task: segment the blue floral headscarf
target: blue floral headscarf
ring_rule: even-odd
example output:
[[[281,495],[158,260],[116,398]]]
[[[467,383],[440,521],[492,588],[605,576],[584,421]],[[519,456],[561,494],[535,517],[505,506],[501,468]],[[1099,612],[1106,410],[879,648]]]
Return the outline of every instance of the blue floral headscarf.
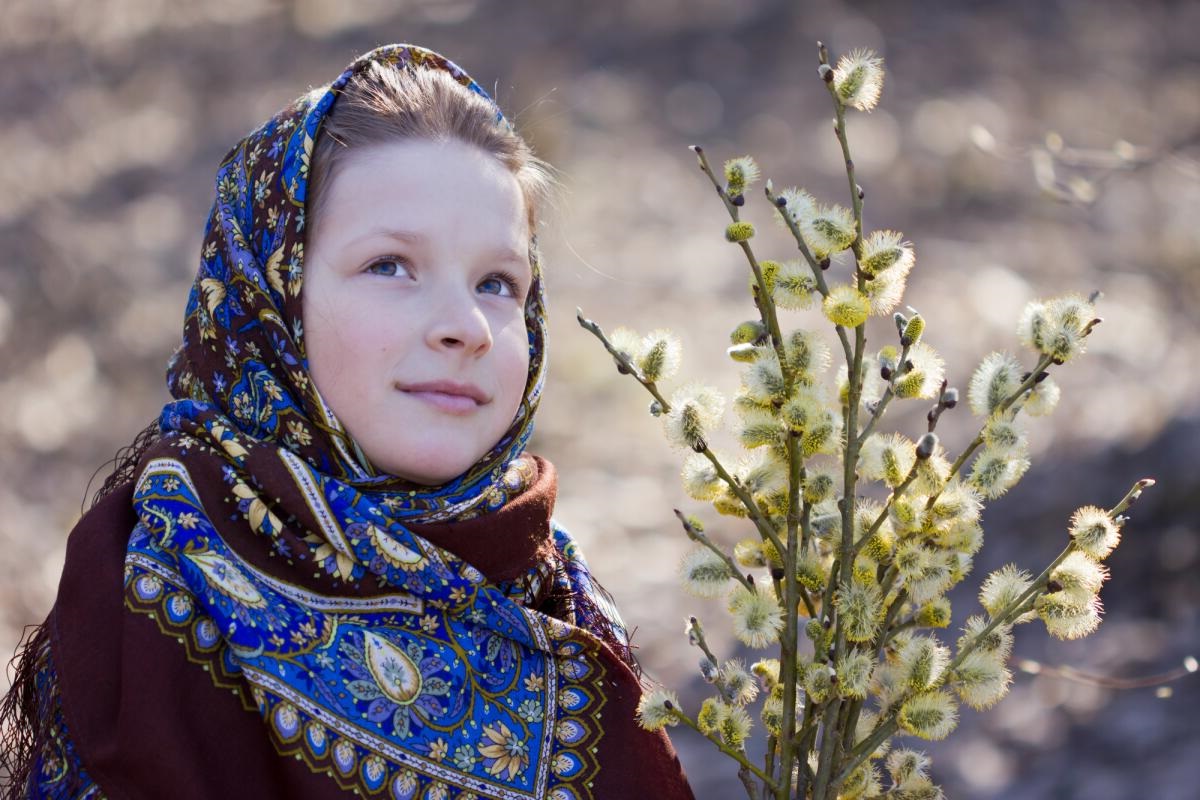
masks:
[[[163,410],[162,429],[187,433],[225,448],[224,441],[252,449],[256,441],[284,447],[311,467],[358,488],[379,492],[402,489],[405,506],[418,513],[455,517],[483,501],[497,508],[503,501],[502,494],[489,491],[525,449],[543,384],[546,325],[542,276],[535,243],[531,243],[533,280],[526,305],[530,363],[524,399],[509,430],[479,462],[457,479],[432,491],[376,471],[321,398],[307,371],[301,305],[310,160],[322,125],[348,80],[372,64],[443,70],[489,103],[490,97],[459,67],[436,53],[412,45],[393,45],[373,50],[353,62],[333,84],[302,97],[233,148],[220,166],[216,182],[216,198],[206,230],[200,268],[188,302],[183,341],[169,368],[168,386],[176,400]],[[497,108],[497,125],[508,125]]]

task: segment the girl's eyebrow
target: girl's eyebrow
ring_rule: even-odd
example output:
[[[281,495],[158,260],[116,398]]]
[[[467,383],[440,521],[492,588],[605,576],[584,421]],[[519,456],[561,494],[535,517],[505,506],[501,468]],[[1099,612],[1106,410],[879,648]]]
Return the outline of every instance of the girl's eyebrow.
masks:
[[[361,235],[351,240],[348,244],[356,244],[365,240],[379,236],[389,238],[413,246],[422,246],[428,241],[427,237],[419,232],[389,227],[376,227],[367,230]],[[517,264],[528,265],[529,261],[528,255],[517,250],[504,247],[500,247],[491,252],[498,260]]]
[[[381,236],[397,240],[412,245],[420,245],[426,243],[426,237],[422,234],[417,232],[387,227],[375,227],[367,230],[359,236],[351,240],[349,244],[355,244],[367,239]]]

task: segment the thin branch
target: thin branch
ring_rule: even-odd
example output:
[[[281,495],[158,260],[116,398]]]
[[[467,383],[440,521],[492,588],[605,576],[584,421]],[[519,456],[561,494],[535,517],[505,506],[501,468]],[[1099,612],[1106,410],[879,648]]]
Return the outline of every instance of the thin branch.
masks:
[[[749,591],[754,591],[754,585],[741,571],[740,566],[706,535],[695,528],[684,514],[678,509],[673,509],[674,513],[681,523],[688,538],[702,545],[718,556],[726,565],[730,572],[731,576]]]
[[[675,706],[670,712],[679,720],[711,742],[722,752],[734,759],[744,768],[762,780],[774,791],[776,787],[775,781],[763,771],[748,761],[743,751],[735,750],[718,737],[701,731],[696,722]]]

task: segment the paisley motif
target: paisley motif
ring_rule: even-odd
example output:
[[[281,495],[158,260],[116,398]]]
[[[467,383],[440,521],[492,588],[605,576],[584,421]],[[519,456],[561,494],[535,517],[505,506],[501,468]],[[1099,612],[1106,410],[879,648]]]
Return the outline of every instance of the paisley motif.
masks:
[[[417,567],[425,561],[424,556],[418,552],[404,545],[397,539],[371,524],[368,529],[372,539],[382,555],[392,566],[401,567]]]
[[[406,705],[414,701],[420,693],[422,685],[422,677],[419,668],[402,650],[385,639],[369,631],[364,631],[364,650],[365,662],[380,691],[397,704]]]
[[[241,572],[233,563],[219,555],[210,551],[186,554],[183,556],[193,563],[203,572],[211,586],[231,598],[251,607],[263,607],[266,601],[258,590]]]

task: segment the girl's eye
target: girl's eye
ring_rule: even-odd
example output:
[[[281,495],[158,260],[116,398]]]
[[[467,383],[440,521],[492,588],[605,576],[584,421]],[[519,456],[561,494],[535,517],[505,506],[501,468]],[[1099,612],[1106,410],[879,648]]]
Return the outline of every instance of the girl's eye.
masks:
[[[479,284],[478,289],[485,293],[515,297],[519,296],[519,285],[516,277],[508,273],[497,273],[486,278]]]
[[[369,265],[366,271],[373,274],[384,276],[395,276],[409,273],[407,267],[402,259],[392,257],[388,257],[376,261]]]

